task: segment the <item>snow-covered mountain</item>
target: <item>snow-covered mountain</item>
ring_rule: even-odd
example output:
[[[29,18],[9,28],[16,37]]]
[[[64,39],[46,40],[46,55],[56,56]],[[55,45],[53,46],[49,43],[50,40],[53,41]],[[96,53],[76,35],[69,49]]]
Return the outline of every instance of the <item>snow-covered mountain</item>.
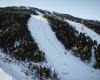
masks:
[[[37,9],[39,8],[28,7],[20,6],[22,7],[18,7],[12,6],[14,7],[10,7],[0,8],[0,79],[1,80],[52,80],[100,80],[100,51],[100,21],[82,19],[71,16],[66,14],[62,14],[55,12],[50,12],[45,10]],[[2,77],[8,77],[8,79],[4,78]],[[1,76],[2,72],[3,76]]]

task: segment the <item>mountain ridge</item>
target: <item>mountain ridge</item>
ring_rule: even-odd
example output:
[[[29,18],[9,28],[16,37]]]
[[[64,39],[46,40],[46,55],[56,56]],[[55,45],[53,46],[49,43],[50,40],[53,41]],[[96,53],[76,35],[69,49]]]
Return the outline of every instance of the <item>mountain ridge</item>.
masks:
[[[98,34],[99,30],[100,29],[94,28],[95,30],[92,29],[84,25],[85,24],[81,25],[81,23],[74,20],[71,20],[67,18],[60,16],[59,16],[53,12],[45,11],[47,10],[42,10],[37,8],[27,7],[22,6],[18,7],[12,6],[14,7],[10,7],[0,8],[0,40],[0,46],[1,52],[7,56],[9,56],[7,58],[3,55],[0,60],[4,60],[4,61],[9,63],[10,65],[13,61],[15,62],[17,66],[22,67],[22,72],[26,75],[28,79],[25,80],[32,80],[36,79],[43,80],[65,80],[69,77],[69,80],[78,80],[82,79],[83,75],[84,75],[87,74],[88,75],[87,78],[90,79],[91,75],[95,77],[91,79],[97,79],[98,80],[100,79],[99,74],[99,72],[94,69],[93,70],[94,73],[92,73],[92,68],[85,64],[91,64],[92,54],[94,54],[94,60],[91,66],[95,68],[100,68],[100,57],[99,53],[100,49],[100,40],[99,42],[100,37],[99,32]],[[77,67],[76,63],[77,64],[84,70],[79,76],[75,75],[77,70],[74,70],[74,67]],[[55,61],[56,56],[59,57],[59,61],[58,63],[56,59]],[[94,34],[91,34],[86,31],[88,31]],[[70,63],[67,63],[69,59]],[[89,74],[88,74],[85,72],[89,72]],[[95,24],[98,22],[94,22]],[[54,54],[55,56],[53,56],[53,52]],[[71,64],[74,62],[75,64]],[[67,70],[67,66],[69,66],[68,68]],[[64,68],[64,70],[61,69]],[[65,59],[66,61],[63,60]],[[82,60],[83,62],[80,61]],[[71,74],[72,76],[69,75]]]

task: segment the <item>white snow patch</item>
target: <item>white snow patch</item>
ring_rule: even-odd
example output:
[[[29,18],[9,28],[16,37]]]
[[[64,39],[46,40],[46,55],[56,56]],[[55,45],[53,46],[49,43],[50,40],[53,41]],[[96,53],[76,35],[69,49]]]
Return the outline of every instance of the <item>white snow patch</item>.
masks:
[[[92,46],[91,53],[91,61],[89,65],[92,67],[96,62],[95,55],[95,51],[93,47]]]
[[[0,68],[0,80],[14,80],[12,76],[9,75]]]

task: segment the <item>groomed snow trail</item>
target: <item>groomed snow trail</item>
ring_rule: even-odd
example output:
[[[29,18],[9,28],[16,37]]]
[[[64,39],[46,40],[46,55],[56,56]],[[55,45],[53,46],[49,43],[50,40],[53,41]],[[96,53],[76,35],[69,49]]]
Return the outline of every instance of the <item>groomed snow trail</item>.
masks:
[[[85,33],[85,34],[91,38],[93,39],[91,40],[96,40],[99,45],[100,43],[100,35],[98,34],[92,30],[83,25],[83,24],[72,21],[68,20],[64,20],[66,21],[71,25],[74,27],[75,27],[75,29],[79,32]]]
[[[54,32],[52,30],[47,21],[47,20],[40,16],[37,16],[31,15],[31,17],[28,22],[29,30],[30,30],[33,37],[37,43],[40,49],[40,50],[44,51],[48,61],[51,65],[53,68],[54,66],[54,68],[58,74],[58,75],[61,79],[62,80],[100,80],[100,73],[99,71],[94,69],[90,67],[84,63],[82,62],[77,58],[72,55],[71,56],[71,52],[69,52],[66,50],[67,55],[66,53],[65,55],[65,51],[64,47],[57,39]]]

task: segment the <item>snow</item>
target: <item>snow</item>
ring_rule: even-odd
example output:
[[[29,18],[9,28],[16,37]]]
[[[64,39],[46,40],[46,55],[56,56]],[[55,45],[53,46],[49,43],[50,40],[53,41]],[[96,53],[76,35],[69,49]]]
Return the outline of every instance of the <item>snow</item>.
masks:
[[[50,63],[53,68],[54,66],[54,68],[58,74],[58,75],[61,79],[62,80],[100,80],[100,71],[92,68],[81,61],[78,58],[74,57],[71,53],[73,52],[65,50],[64,47],[57,39],[54,32],[53,32],[46,19],[45,19],[41,16],[37,16],[31,15],[31,17],[28,22],[29,30],[30,30],[33,37],[38,45],[40,49],[40,50],[44,51],[48,62]],[[94,37],[90,35],[90,36],[94,38],[95,39],[97,38],[95,35],[95,38]],[[90,34],[92,34],[91,32]],[[99,43],[99,40],[98,41]]]
[[[96,61],[95,56],[95,51],[93,47],[92,46],[91,53],[91,59],[90,66],[93,66],[94,65]]]
[[[2,72],[3,74],[2,75],[4,75],[4,76],[2,76],[0,75],[0,80],[26,80],[26,76],[23,74],[23,72],[21,72],[21,69],[17,66],[15,64],[11,64],[4,61],[3,61],[3,59],[5,55],[0,51],[0,69],[4,70]],[[8,75],[10,75],[9,77]],[[9,74],[7,75],[7,74]],[[6,76],[4,77],[4,76]],[[7,78],[9,78],[7,79]],[[5,74],[6,73],[6,74]],[[11,76],[11,77],[10,77]],[[12,79],[13,78],[13,79]]]
[[[68,20],[64,20],[66,21],[71,25],[76,28],[76,29],[78,32],[87,33],[85,34],[94,40],[96,40],[99,45],[100,43],[100,35],[95,32],[92,30],[83,25],[83,24],[72,21]]]
[[[13,80],[13,77],[12,77],[5,72],[0,68],[0,80]]]
[[[14,43],[14,47],[18,46],[19,45],[21,44],[17,41]]]

